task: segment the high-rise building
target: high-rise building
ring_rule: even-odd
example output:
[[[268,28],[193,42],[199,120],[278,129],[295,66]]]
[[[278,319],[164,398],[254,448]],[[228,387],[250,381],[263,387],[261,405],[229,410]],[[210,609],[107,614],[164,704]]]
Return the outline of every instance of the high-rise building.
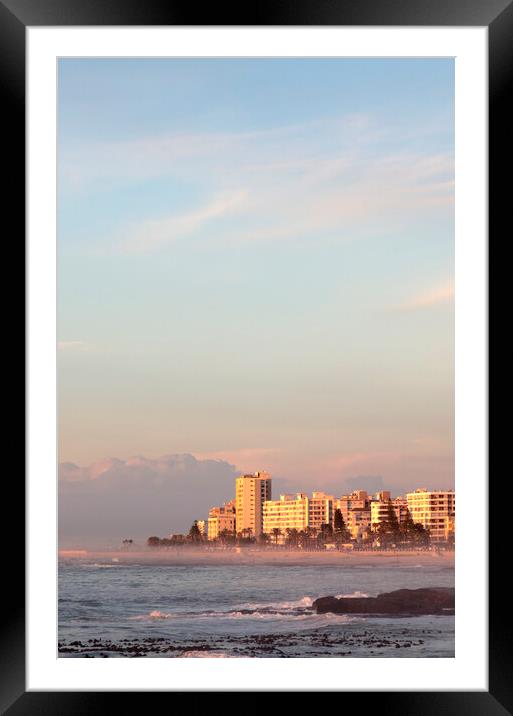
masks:
[[[406,495],[408,508],[413,522],[422,524],[425,528],[429,529],[431,540],[435,542],[446,541],[454,535],[455,515],[455,494],[454,490],[440,491],[429,491],[423,487]]]
[[[268,473],[264,472],[257,472],[253,474],[246,474],[242,475],[236,479],[236,524],[237,533],[253,537],[257,537],[261,535],[263,531],[263,502],[271,500],[272,492],[272,480]]]

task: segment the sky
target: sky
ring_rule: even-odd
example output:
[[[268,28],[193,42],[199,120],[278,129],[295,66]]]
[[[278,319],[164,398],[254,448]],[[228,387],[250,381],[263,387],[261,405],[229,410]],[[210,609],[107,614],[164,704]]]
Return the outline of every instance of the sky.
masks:
[[[419,487],[454,487],[454,70],[451,59],[340,59],[63,59],[59,60],[58,127],[58,393],[60,478],[73,490],[78,484],[119,493],[119,465],[130,472],[125,484],[146,480],[147,469],[175,484],[177,471],[212,472],[212,482],[241,471],[267,470],[287,491],[385,486],[395,494]],[[177,500],[177,512],[191,516],[199,487],[191,473],[189,494]]]

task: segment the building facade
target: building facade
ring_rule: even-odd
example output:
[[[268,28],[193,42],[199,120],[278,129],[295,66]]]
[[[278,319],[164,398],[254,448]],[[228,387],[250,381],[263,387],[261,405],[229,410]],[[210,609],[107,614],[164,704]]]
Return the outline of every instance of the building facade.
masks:
[[[236,530],[236,517],[235,500],[233,500],[220,507],[214,507],[209,511],[208,524],[208,540],[211,541],[217,539],[226,531],[235,536]]]
[[[353,510],[365,510],[369,509],[370,502],[370,498],[366,490],[355,490],[349,495],[342,495],[336,502],[335,507],[341,510],[344,521],[347,526],[350,514]]]
[[[376,493],[381,499],[372,500],[370,504],[371,518],[371,525],[373,529],[376,529],[382,521],[387,520],[388,514],[389,506],[392,505],[399,525],[403,524],[406,519],[408,512],[407,500],[403,496],[393,499],[385,496],[390,494],[389,492],[383,493]]]
[[[236,479],[236,495],[235,499],[236,507],[236,528],[238,534],[245,534],[252,537],[259,537],[263,531],[263,503],[272,499],[272,480],[267,472],[257,472],[256,473],[242,475]]]
[[[428,491],[424,487],[406,495],[407,505],[413,522],[422,524],[430,533],[431,540],[435,542],[444,542],[454,537],[455,521],[455,494],[454,490],[442,491]]]
[[[280,496],[279,500],[269,501],[264,502],[263,509],[263,532],[271,537],[271,541],[283,542],[288,529],[295,529],[299,531],[305,530],[309,523],[309,498],[303,493],[298,493],[294,495],[285,494]],[[276,534],[273,530],[280,530],[280,535],[278,539],[275,538]]]
[[[352,539],[359,541],[366,535],[368,529],[371,525],[371,512],[370,508],[359,509],[355,508],[350,510],[347,517],[345,520],[346,527],[348,530]]]
[[[311,497],[308,502],[308,526],[313,530],[317,532],[321,531],[323,525],[329,525],[333,528],[334,522],[335,500],[333,496],[327,495],[323,492],[313,492]]]

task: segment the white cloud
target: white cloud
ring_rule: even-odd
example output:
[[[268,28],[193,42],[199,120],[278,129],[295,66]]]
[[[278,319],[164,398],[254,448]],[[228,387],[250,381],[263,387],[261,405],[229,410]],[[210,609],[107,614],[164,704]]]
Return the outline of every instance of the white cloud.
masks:
[[[143,252],[191,235],[213,220],[234,214],[242,210],[247,201],[247,193],[243,191],[238,191],[230,194],[214,199],[190,212],[168,216],[160,219],[148,219],[135,225],[121,241],[119,246],[124,250],[130,252]]]

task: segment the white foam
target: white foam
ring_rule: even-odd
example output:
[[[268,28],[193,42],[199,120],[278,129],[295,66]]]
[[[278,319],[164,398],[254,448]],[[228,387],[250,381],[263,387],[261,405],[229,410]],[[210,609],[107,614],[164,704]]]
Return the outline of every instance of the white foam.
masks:
[[[140,621],[158,619],[169,619],[174,617],[181,616],[180,615],[162,612],[158,610],[154,610],[148,614],[144,615],[140,615],[129,617],[127,618],[130,620]]]
[[[246,609],[257,610],[261,609],[284,610],[290,609],[291,610],[303,608],[307,609],[312,607],[312,604],[315,597],[304,596],[297,600],[278,602],[254,603],[243,603],[236,606],[240,609]]]
[[[193,650],[185,652],[179,658],[250,658],[248,657],[241,657],[229,654],[225,652],[214,652],[196,651]]]
[[[351,593],[341,594],[335,595],[335,598],[339,599],[342,598],[368,598],[370,594],[360,591],[355,591]]]
[[[346,622],[357,620],[356,617],[340,614],[327,613],[319,615],[311,611],[300,613],[292,611],[288,613],[268,611],[253,611],[249,613],[235,609],[228,611],[184,612],[165,613],[159,610],[154,610],[147,614],[132,616],[127,618],[132,621],[149,621],[175,619],[205,621],[210,621],[220,619],[238,621],[278,622],[292,624],[302,624],[305,628],[320,626],[327,621]]]

